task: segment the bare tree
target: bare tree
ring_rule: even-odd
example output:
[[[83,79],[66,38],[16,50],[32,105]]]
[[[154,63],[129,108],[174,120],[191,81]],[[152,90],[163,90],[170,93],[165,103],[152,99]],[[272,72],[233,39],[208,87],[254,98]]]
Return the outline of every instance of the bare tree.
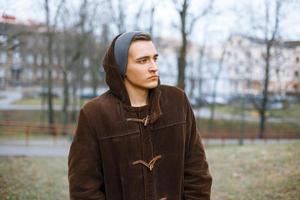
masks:
[[[70,101],[69,93],[69,86],[71,71],[72,73],[71,69],[79,59],[81,55],[81,50],[83,45],[83,41],[81,38],[77,39],[77,37],[73,35],[67,30],[64,28],[63,36],[63,40],[61,44],[62,46],[63,44],[63,57],[64,63],[61,67],[63,74],[63,105],[62,110],[63,118],[63,122],[65,125],[69,123],[69,114],[68,109]]]
[[[212,10],[213,0],[209,0],[209,1],[206,7],[196,15],[190,12],[191,1],[189,0],[184,0],[179,2],[178,0],[173,0],[173,3],[179,15],[180,19],[180,26],[179,28],[181,36],[181,43],[178,54],[177,63],[178,73],[177,82],[177,86],[183,89],[185,89],[185,70],[187,62],[186,59],[187,50],[189,37],[191,34],[193,30],[195,23],[201,18],[205,16]]]
[[[89,26],[91,22],[91,19],[89,15],[89,2],[86,0],[82,0],[78,13],[79,19],[73,27],[76,33],[75,37],[76,39],[76,50],[72,53],[76,59],[71,62],[72,66],[72,103],[72,120],[76,119],[78,107],[83,103],[81,98],[78,99],[78,90],[81,95],[84,87],[84,80],[83,78],[86,72],[85,66],[87,65],[85,60],[87,59],[87,42],[91,36],[92,31],[90,28],[93,26]],[[91,10],[95,11],[96,9]],[[94,14],[94,12],[91,13]]]
[[[207,48],[207,34],[208,24],[210,24],[206,22],[203,30],[204,34],[203,33],[204,36],[201,43],[199,47],[198,58],[196,62],[195,66],[192,67],[196,69],[191,73],[191,77],[193,77],[190,81],[191,86],[190,91],[189,97],[191,98],[195,97],[194,95],[194,91],[197,90],[198,92],[198,96],[196,96],[196,106],[198,107],[203,106],[202,88],[203,82],[204,82],[203,78],[203,74],[204,64]]]
[[[64,101],[63,110],[64,120],[68,116],[67,109],[69,102],[69,82],[72,81],[72,99],[72,112],[71,116],[74,121],[77,115],[77,111],[82,102],[82,98],[78,97],[78,93],[82,94],[83,89],[87,87],[91,87],[93,91],[93,96],[97,96],[96,92],[100,82],[100,78],[99,68],[104,50],[108,42],[109,27],[105,23],[104,21],[97,19],[97,12],[103,11],[98,7],[104,2],[94,1],[82,0],[78,10],[75,11],[77,17],[79,16],[77,20],[66,28],[64,42],[65,49],[64,53],[65,59],[65,64],[63,68],[64,80]],[[98,24],[102,25],[102,35],[97,35],[95,33]],[[68,80],[67,75],[69,71],[72,76]],[[97,36],[99,36],[101,40],[97,40]],[[85,81],[84,76],[89,79]],[[93,22],[97,21],[96,24]]]
[[[137,19],[133,22],[134,24],[134,26],[133,26],[135,30],[139,30],[144,29],[148,31],[149,33],[149,34],[153,36],[154,31],[153,31],[155,23],[155,14],[157,7],[158,6],[160,2],[155,0],[151,0],[150,3],[149,8],[145,5],[146,1],[144,0],[143,0],[139,6],[136,13],[134,15],[134,19]],[[139,24],[140,22],[145,23],[145,21],[139,20],[140,19],[144,18],[148,18],[149,16],[149,24],[147,28],[143,27],[142,29],[140,25]]]
[[[117,30],[117,33],[122,33],[128,30],[142,30],[140,29],[148,30],[151,34],[153,33],[154,21],[155,11],[157,6],[159,2],[155,1],[156,0],[151,0],[149,6],[145,5],[150,1],[142,0],[143,1],[138,1],[135,3],[136,9],[129,10],[130,3],[127,2],[129,1],[120,0],[108,0],[105,5],[110,12],[106,14],[109,16],[108,22],[111,26],[110,27]],[[144,23],[145,22],[145,18],[149,18],[149,28],[145,28],[145,25],[141,26],[140,22]]]
[[[150,35],[153,35],[154,19],[156,8],[157,3],[155,3],[152,1],[151,0],[150,15],[150,20],[148,33],[149,31]]]
[[[105,82],[104,81],[104,70],[101,66],[101,63],[106,50],[109,44],[109,28],[107,24],[103,24],[102,26],[102,30],[100,36],[101,40],[96,44],[92,41],[89,42],[94,44],[91,44],[88,46],[94,47],[89,49],[88,54],[89,54],[91,63],[90,64],[90,68],[91,80],[90,84],[92,88],[93,92],[93,96],[97,96],[97,88],[99,88],[100,84]]]
[[[116,4],[118,5],[114,5],[115,0],[109,0],[108,3],[108,7],[110,11],[111,15],[111,22],[113,22],[116,26],[119,33],[125,32],[126,30],[126,17],[127,17],[124,12],[124,1],[120,0],[116,0]]]
[[[273,26],[270,26],[271,21],[270,16],[270,2],[267,0],[265,2],[265,25],[264,30],[265,34],[264,38],[265,42],[265,46],[266,52],[264,56],[265,62],[265,68],[263,84],[262,98],[261,105],[259,111],[260,119],[259,134],[259,138],[263,138],[264,136],[266,119],[266,115],[268,99],[269,82],[270,74],[270,72],[271,49],[272,49],[276,38],[278,33],[280,12],[282,1],[278,0],[275,3],[275,15],[274,13],[275,20],[273,24]]]
[[[262,89],[262,97],[260,102],[255,106],[258,111],[260,117],[259,132],[259,138],[264,138],[265,126],[267,120],[266,113],[268,109],[267,105],[269,100],[269,84],[271,65],[270,67],[270,62],[272,58],[272,54],[271,53],[273,49],[278,36],[281,13],[282,4],[283,2],[279,0],[274,1],[273,4],[270,0],[265,0],[264,5],[264,23],[254,27],[254,29],[259,31],[263,33],[263,39],[257,38],[263,41],[264,46],[265,50],[262,56],[264,60],[264,71]],[[273,13],[271,13],[273,6],[274,6]]]
[[[249,31],[247,29],[247,35],[257,41],[262,41],[261,44],[263,48],[262,58],[263,60],[263,74],[261,92],[261,97],[259,101],[254,104],[255,109],[258,111],[260,120],[259,125],[259,129],[258,138],[264,138],[265,127],[267,120],[266,113],[268,109],[269,95],[269,82],[271,74],[272,67],[271,66],[271,62],[274,58],[273,52],[275,47],[279,40],[280,28],[280,24],[283,18],[283,5],[288,4],[288,1],[274,0],[276,1],[266,0],[263,3],[263,9],[257,10],[250,10],[249,12],[249,7],[246,8],[244,14],[246,14],[250,21]]]
[[[53,125],[54,121],[53,101],[53,95],[52,88],[53,82],[52,77],[53,57],[53,45],[54,35],[58,17],[59,17],[60,11],[62,7],[64,4],[64,0],[61,0],[56,10],[53,22],[51,22],[49,0],[45,0],[44,2],[44,6],[46,18],[47,34],[47,50],[48,58],[47,75],[48,85],[47,83],[48,89],[47,95],[48,105],[48,123]]]
[[[224,67],[224,62],[227,52],[228,45],[230,44],[231,40],[231,36],[228,36],[230,37],[226,40],[222,46],[221,54],[218,59],[217,63],[217,67],[215,71],[215,69],[212,69],[213,84],[212,91],[212,101],[210,105],[210,115],[209,122],[208,127],[209,125],[209,130],[211,131],[213,130],[213,126],[215,115],[215,108],[217,93],[217,87],[219,79],[222,73],[222,71]]]

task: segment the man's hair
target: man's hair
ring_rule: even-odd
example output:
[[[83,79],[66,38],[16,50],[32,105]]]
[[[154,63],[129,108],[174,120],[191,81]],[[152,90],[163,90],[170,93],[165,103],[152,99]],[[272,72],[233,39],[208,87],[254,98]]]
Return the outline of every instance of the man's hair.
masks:
[[[132,40],[132,42],[139,41],[152,41],[152,39],[150,35],[146,33],[141,33],[139,34],[134,36]]]
[[[116,64],[115,57],[113,51],[114,53],[114,46],[117,39],[121,34],[119,34],[113,39],[106,52],[103,58],[102,63],[104,68],[109,67],[116,66]],[[132,40],[132,42],[139,41],[152,41],[152,39],[150,35],[146,33],[141,33],[139,34],[134,36]]]

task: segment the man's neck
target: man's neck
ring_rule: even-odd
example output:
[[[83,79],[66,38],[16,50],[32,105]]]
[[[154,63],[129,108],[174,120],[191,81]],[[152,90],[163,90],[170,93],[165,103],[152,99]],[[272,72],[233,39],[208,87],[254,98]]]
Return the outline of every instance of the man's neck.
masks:
[[[137,87],[125,81],[125,85],[131,104],[131,106],[136,107],[140,107],[148,104],[148,97],[149,91],[150,90],[138,87]]]

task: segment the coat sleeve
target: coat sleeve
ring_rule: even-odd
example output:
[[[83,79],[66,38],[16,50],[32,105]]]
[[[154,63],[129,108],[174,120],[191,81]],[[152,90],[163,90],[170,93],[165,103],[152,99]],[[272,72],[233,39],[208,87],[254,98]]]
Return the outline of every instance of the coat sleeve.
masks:
[[[68,169],[69,191],[71,200],[105,200],[102,170],[101,165],[101,161],[98,141],[96,137],[96,132],[90,125],[87,117],[83,110],[81,110],[79,116],[74,138],[70,148],[68,160]]]
[[[211,187],[212,183],[212,178],[209,171],[208,164],[205,153],[203,144],[202,143],[200,135],[197,130],[195,116],[186,96],[185,96],[187,108],[186,123],[186,130],[187,132],[185,153],[184,172],[184,200],[210,200]]]

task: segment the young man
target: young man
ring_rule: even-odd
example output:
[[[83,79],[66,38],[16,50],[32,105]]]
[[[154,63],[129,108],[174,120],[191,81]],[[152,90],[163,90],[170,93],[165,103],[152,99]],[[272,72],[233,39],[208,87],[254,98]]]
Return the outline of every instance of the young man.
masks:
[[[125,32],[114,39],[107,51],[103,61],[103,65],[106,72],[106,81],[109,87],[109,91],[85,104],[80,113],[75,136],[69,152],[69,186],[71,199],[116,200],[206,200],[210,199],[210,195],[212,179],[208,167],[203,146],[199,135],[197,131],[195,119],[192,109],[185,94],[182,90],[169,86],[160,85],[157,62],[158,54],[150,36],[146,33],[140,32]]]

